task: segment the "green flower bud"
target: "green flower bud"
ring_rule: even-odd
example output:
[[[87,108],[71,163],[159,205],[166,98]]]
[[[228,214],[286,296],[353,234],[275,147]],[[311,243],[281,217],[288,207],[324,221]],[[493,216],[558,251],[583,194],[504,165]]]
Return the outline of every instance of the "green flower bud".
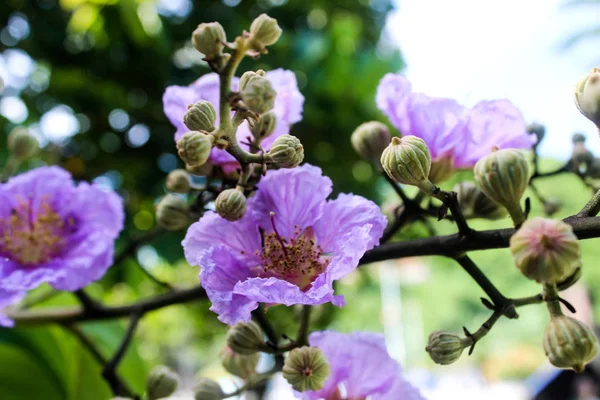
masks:
[[[256,18],[252,23],[250,27],[250,33],[251,37],[250,42],[251,47],[256,51],[266,53],[265,47],[276,43],[282,33],[282,30],[279,26],[276,19],[270,17],[263,13]]]
[[[360,124],[354,131],[351,136],[351,143],[355,151],[365,160],[375,163],[379,163],[382,153],[390,142],[391,138],[388,128],[382,123],[375,121]]]
[[[556,213],[560,210],[562,206],[562,202],[558,198],[554,197],[549,197],[544,201],[543,205],[544,211],[546,215],[551,216]]]
[[[315,391],[322,388],[330,373],[330,367],[320,348],[303,346],[305,347],[293,349],[289,354],[285,361],[282,371],[284,377],[294,390],[302,392],[310,390]]]
[[[212,22],[210,23],[202,23],[196,28],[192,34],[192,43],[197,50],[205,56],[204,60],[212,60],[219,57],[222,53],[226,39],[226,34],[221,24],[217,22]]]
[[[463,351],[468,345],[468,340],[452,333],[441,331],[434,331],[429,335],[428,342],[426,349],[432,359],[436,364],[447,365],[454,363],[459,359]]]
[[[276,92],[273,87],[270,81],[265,78],[260,77],[256,77],[249,80],[244,88],[240,93],[242,99],[247,108],[251,111],[261,114],[267,112],[273,108],[276,96]]]
[[[522,153],[514,149],[493,150],[493,151],[479,160],[474,167],[475,180],[485,195],[493,201],[505,207],[508,211],[516,226],[518,226],[524,221],[525,217],[520,205],[520,200],[528,184],[530,175],[528,163]]]
[[[20,161],[27,159],[36,154],[39,149],[39,144],[36,138],[25,128],[16,128],[11,131],[8,137],[7,145],[9,150],[14,158]]]
[[[444,182],[450,178],[456,171],[453,167],[453,159],[450,157],[440,157],[432,161],[429,175],[429,179],[432,183],[437,184]]]
[[[179,384],[179,376],[169,368],[165,366],[158,366],[153,368],[148,377],[146,383],[146,392],[149,400],[161,399],[169,396],[175,392]]]
[[[215,130],[216,112],[213,106],[209,101],[201,100],[189,107],[183,118],[185,126],[192,131],[205,131],[210,132]]]
[[[569,276],[556,284],[557,288],[558,291],[562,291],[567,289],[573,285],[578,282],[582,275],[582,268],[581,267],[577,268],[576,268],[574,272]]]
[[[209,161],[208,161],[203,164],[198,166],[194,166],[186,165],[186,169],[190,174],[198,176],[208,176],[212,175],[214,165]]]
[[[222,390],[219,384],[213,380],[203,377],[197,381],[193,387],[194,397],[195,400],[219,400],[223,399],[225,395]]]
[[[253,375],[255,374],[256,369],[260,356],[259,352],[248,355],[239,354],[235,352],[228,347],[227,347],[221,352],[222,364],[226,371],[245,380],[249,379]]]
[[[299,139],[294,136],[286,134],[275,139],[268,153],[272,161],[280,167],[283,168],[295,168],[303,161],[304,155],[304,149]]]
[[[544,350],[551,364],[559,368],[570,368],[577,372],[582,372],[586,364],[592,360],[596,355],[598,351],[598,343],[597,338],[593,331],[586,325],[582,322],[573,318],[562,315],[551,318],[550,322],[545,332],[543,343]]]
[[[575,103],[580,112],[587,118],[593,122],[596,126],[600,128],[600,69],[595,68],[589,73],[580,79],[576,84],[574,92],[575,99]]]
[[[467,219],[472,218],[483,218],[493,220],[504,218],[507,214],[506,210],[500,205],[492,201],[471,181],[465,181],[455,185],[453,189],[457,194],[459,204],[462,210],[463,214]]]
[[[242,188],[238,187],[234,189],[227,189],[221,192],[217,197],[215,201],[215,210],[221,217],[231,221],[235,221],[241,219],[244,215],[246,211],[246,200]]]
[[[259,120],[251,130],[254,136],[259,139],[263,139],[271,135],[274,131],[276,126],[277,120],[276,114],[273,111],[263,114]]]
[[[184,134],[177,142],[176,146],[180,157],[187,165],[194,166],[199,166],[203,164],[208,160],[214,141],[214,137],[206,132],[195,131],[191,131]]]
[[[581,143],[585,143],[586,139],[586,137],[584,134],[580,133],[574,133],[572,137],[572,143],[575,144]]]
[[[188,213],[188,206],[186,202],[178,196],[174,194],[168,194],[159,201],[156,207],[156,219],[158,226],[159,226],[167,230],[174,231],[185,228],[189,224],[190,220]]]
[[[230,328],[226,336],[227,346],[236,353],[244,355],[248,355],[256,353],[265,347],[263,333],[259,325],[255,321],[250,321],[247,323],[241,323],[241,322]]]
[[[168,174],[166,181],[166,188],[171,192],[179,193],[184,194],[189,192],[191,187],[190,183],[190,179],[189,175],[187,171],[182,169],[175,169]]]
[[[570,225],[558,220],[546,219],[537,217],[525,222],[510,239],[510,246],[517,268],[528,278],[540,283],[555,284],[565,279],[576,271],[574,270],[581,266],[579,242]]]
[[[239,91],[240,91],[244,90],[249,82],[254,79],[264,77],[265,75],[265,71],[261,69],[260,69],[256,71],[248,71],[244,72],[240,78],[239,83]]]
[[[400,183],[409,185],[416,186],[428,193],[432,192],[435,188],[428,178],[431,167],[431,160],[429,150],[424,141],[418,137],[409,135],[401,138],[393,137],[391,142],[383,152],[381,156],[381,165],[389,177]]]

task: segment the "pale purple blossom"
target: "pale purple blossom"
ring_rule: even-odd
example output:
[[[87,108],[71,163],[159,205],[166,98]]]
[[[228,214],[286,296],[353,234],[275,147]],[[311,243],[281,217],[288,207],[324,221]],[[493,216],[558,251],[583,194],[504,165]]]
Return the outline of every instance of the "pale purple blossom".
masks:
[[[352,399],[389,400],[395,399],[402,400],[424,400],[419,391],[403,377],[401,366],[388,354],[383,336],[379,334],[363,332],[357,332],[346,334],[332,331],[312,332],[309,338],[309,345],[321,349],[330,366],[330,374],[321,390],[295,393],[297,397],[304,400],[339,399],[343,398]]]
[[[163,96],[163,105],[165,114],[176,129],[175,136],[176,141],[189,130],[183,123],[183,117],[189,105],[201,100],[209,101],[214,107],[217,112],[217,122],[219,117],[219,76],[215,73],[210,73],[203,76],[188,86],[168,86]],[[277,137],[289,133],[291,125],[301,120],[304,98],[298,89],[295,75],[291,70],[278,69],[266,72],[265,77],[271,82],[277,94],[273,111],[277,117],[275,132],[261,142],[262,146],[266,151]],[[210,159],[213,163],[222,167],[225,173],[230,173],[240,166],[235,159],[225,151],[213,148]],[[246,121],[238,127],[236,136],[238,141],[246,151],[250,147],[246,144],[252,136],[251,134]],[[238,90],[239,78],[234,78],[232,82],[232,90]]]
[[[232,324],[242,321],[247,322],[258,303],[294,305],[299,304],[315,305],[330,302],[338,306],[344,306],[343,296],[334,295],[333,282],[352,272],[365,252],[377,245],[387,222],[376,204],[359,196],[341,193],[335,200],[326,200],[332,189],[332,181],[323,175],[319,168],[309,165],[294,168],[271,171],[258,183],[256,195],[248,199],[247,212],[240,221],[230,222],[209,211],[190,227],[183,242],[185,257],[191,265],[200,266],[200,279],[212,304],[211,308],[222,322]]]

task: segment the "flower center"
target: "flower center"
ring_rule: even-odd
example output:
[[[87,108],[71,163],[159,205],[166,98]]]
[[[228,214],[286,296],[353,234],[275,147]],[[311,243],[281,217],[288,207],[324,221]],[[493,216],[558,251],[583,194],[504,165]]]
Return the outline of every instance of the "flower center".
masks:
[[[64,229],[73,227],[74,223],[73,219],[69,218],[66,224],[52,208],[46,199],[42,199],[38,211],[32,210],[31,201],[20,198],[8,217],[0,218],[0,253],[26,266],[32,266],[48,261],[62,249],[65,243]]]
[[[287,281],[298,286],[302,291],[307,290],[314,279],[324,271],[329,262],[328,258],[324,253],[321,247],[316,243],[311,226],[302,232],[296,227],[293,237],[288,240],[280,236],[275,226],[274,213],[271,213],[271,221],[273,228],[273,232],[263,234],[263,248],[261,253],[261,257],[263,261],[262,265],[266,276],[273,276]]]

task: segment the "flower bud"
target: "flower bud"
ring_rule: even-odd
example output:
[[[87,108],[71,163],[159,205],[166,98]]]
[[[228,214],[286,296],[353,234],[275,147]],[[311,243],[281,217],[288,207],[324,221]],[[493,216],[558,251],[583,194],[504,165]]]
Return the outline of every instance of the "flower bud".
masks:
[[[242,188],[238,187],[234,189],[227,189],[221,192],[217,197],[215,201],[215,210],[221,217],[231,221],[235,221],[241,219],[244,215],[246,211],[246,200]]]
[[[299,139],[294,136],[286,134],[275,139],[268,153],[272,161],[280,167],[283,168],[295,168],[303,161],[304,155],[304,149]]]
[[[592,360],[596,355],[598,351],[598,341],[593,331],[586,325],[582,322],[573,318],[562,315],[551,318],[550,322],[545,332],[543,343],[544,350],[551,364],[560,368],[570,368],[577,372],[582,372],[586,364]]]
[[[39,144],[36,138],[25,128],[16,128],[11,131],[8,137],[7,145],[9,150],[14,158],[20,161],[25,160],[35,155],[39,148]]]
[[[428,342],[426,349],[433,361],[437,364],[444,365],[448,365],[453,363],[459,359],[463,351],[467,347],[468,343],[467,340],[449,332],[439,331],[434,331],[429,335]]]
[[[255,77],[254,79],[250,79],[244,88],[240,93],[242,99],[247,108],[251,111],[261,114],[267,112],[273,108],[275,99],[277,94],[270,81],[265,78],[259,77]]]
[[[592,71],[582,78],[576,83],[574,94],[575,98],[575,103],[580,112],[587,118],[593,122],[596,126],[600,128],[600,69],[594,68]]]
[[[156,207],[156,221],[159,226],[167,230],[174,231],[185,228],[189,224],[190,220],[188,213],[188,206],[185,201],[175,194],[168,194],[159,201]]]
[[[191,187],[190,183],[190,179],[189,175],[187,171],[182,169],[175,169],[168,174],[166,181],[166,186],[167,190],[171,192],[184,194],[189,192]]]
[[[185,126],[192,131],[205,131],[210,132],[215,130],[216,112],[213,106],[209,101],[201,100],[194,104],[190,105],[183,118]]]
[[[538,138],[536,143],[540,143],[543,139],[544,138],[546,133],[546,129],[544,125],[535,122],[527,126],[527,132],[534,135]]]
[[[270,17],[264,13],[255,18],[251,25],[250,30],[251,37],[250,44],[255,51],[266,53],[265,47],[276,43],[280,36],[281,36],[282,30],[279,26],[276,19]]]
[[[572,142],[574,145],[580,143],[585,143],[586,139],[586,137],[584,134],[580,133],[574,133],[572,137]]]
[[[241,323],[241,322],[230,328],[226,336],[227,346],[236,353],[244,355],[254,354],[264,348],[264,342],[263,333],[259,325],[253,321],[249,321],[248,323]]]
[[[562,202],[558,198],[554,197],[550,197],[546,199],[545,200],[543,204],[544,211],[546,215],[551,216],[556,213],[560,210],[562,206]]]
[[[463,182],[456,184],[453,189],[457,194],[459,204],[465,218],[483,218],[493,220],[504,218],[507,214],[506,210],[500,205],[492,201],[471,181],[463,181]]]
[[[260,69],[256,71],[248,71],[244,72],[240,78],[239,83],[239,91],[241,91],[245,89],[248,83],[256,78],[260,78],[265,76],[265,71],[261,69]]]
[[[226,371],[245,380],[249,379],[255,372],[260,356],[259,352],[248,355],[239,354],[233,351],[228,346],[221,352],[222,364]]]
[[[209,23],[202,23],[196,28],[192,34],[192,43],[197,50],[205,56],[204,60],[212,60],[220,56],[224,47],[224,43],[226,42],[226,34],[221,24],[217,22],[213,22]]]
[[[375,121],[360,124],[354,131],[351,136],[351,143],[355,151],[365,160],[376,163],[380,161],[382,153],[390,142],[391,138],[388,128],[382,123]]]
[[[400,183],[410,185],[416,186],[428,193],[434,190],[434,186],[428,179],[431,167],[431,160],[429,150],[427,146],[423,140],[415,136],[408,135],[401,138],[393,137],[391,142],[382,153],[381,158],[381,165],[389,177]]]
[[[528,278],[540,283],[555,284],[570,276],[581,265],[579,244],[577,238],[573,232],[571,226],[559,220],[546,219],[537,217],[525,222],[510,239],[510,246],[517,268]]]
[[[274,131],[276,126],[277,120],[276,114],[273,111],[263,114],[259,120],[251,130],[255,138],[259,139],[263,139],[271,135]]]
[[[225,395],[222,390],[219,384],[213,380],[208,378],[202,377],[195,383],[193,387],[194,397],[195,400],[219,400],[223,399]]]
[[[330,367],[320,348],[303,346],[305,347],[293,349],[289,354],[285,361],[282,371],[284,377],[294,390],[302,392],[310,390],[315,391],[322,388],[330,373]]]
[[[475,180],[485,195],[493,201],[505,207],[516,225],[520,225],[525,218],[520,205],[520,200],[529,182],[529,166],[527,161],[523,155],[517,150],[513,149],[504,149],[502,150],[494,150],[489,154],[481,158],[476,164],[474,168]]]
[[[195,166],[186,165],[186,170],[193,175],[200,176],[211,176],[213,171],[213,164],[209,161],[208,161],[201,165]]]
[[[194,166],[199,166],[203,164],[208,160],[214,141],[214,137],[206,132],[195,131],[191,131],[184,134],[179,140],[176,145],[180,157],[187,165]]]
[[[146,382],[146,390],[149,400],[161,399],[170,396],[177,389],[179,382],[179,378],[177,374],[169,368],[165,366],[156,366],[150,373]]]
[[[571,275],[556,284],[556,285],[558,291],[562,291],[567,289],[573,285],[578,282],[582,275],[582,269],[583,268],[579,267],[575,269],[575,270]]]
[[[456,171],[453,167],[453,159],[450,157],[440,157],[432,161],[429,175],[429,179],[432,183],[437,184],[444,182],[450,178]]]

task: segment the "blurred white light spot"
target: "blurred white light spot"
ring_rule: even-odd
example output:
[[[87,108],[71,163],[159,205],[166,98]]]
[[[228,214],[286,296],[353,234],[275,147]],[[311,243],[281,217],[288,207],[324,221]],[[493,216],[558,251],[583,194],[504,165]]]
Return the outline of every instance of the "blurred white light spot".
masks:
[[[7,27],[9,32],[11,36],[17,40],[21,40],[26,38],[29,35],[30,31],[29,25],[27,19],[23,15],[19,14],[14,14],[9,18]]]
[[[126,129],[130,122],[129,116],[124,110],[120,109],[115,109],[110,112],[108,119],[110,126],[114,129],[118,131],[122,131]]]
[[[114,186],[113,182],[110,177],[103,175],[97,177],[93,179],[93,183],[99,187],[105,190],[111,191],[115,189]]]
[[[40,120],[40,129],[44,136],[51,142],[58,143],[67,139],[79,132],[80,125],[79,121],[70,107],[64,105],[60,105],[54,107],[43,115]]]
[[[192,9],[192,2],[189,0],[158,0],[157,5],[157,9],[160,14],[165,16],[169,16],[184,17],[188,16]]]
[[[18,78],[25,78],[29,76],[32,72],[34,67],[34,62],[29,55],[25,52],[19,49],[12,49],[4,52],[4,57],[5,57],[8,70],[12,75]]]
[[[228,6],[230,7],[234,7],[240,4],[241,0],[223,0],[223,3]]]
[[[137,257],[139,264],[146,269],[151,269],[156,267],[160,264],[160,259],[158,254],[156,250],[152,246],[148,245],[144,245],[139,248],[137,252]]]
[[[19,124],[25,121],[28,116],[28,110],[24,102],[20,98],[11,96],[9,97],[3,97],[0,101],[0,114],[6,118],[13,123]]]
[[[147,143],[150,136],[150,132],[147,126],[143,124],[136,124],[128,131],[126,137],[128,144],[132,147],[140,147]]]
[[[144,2],[138,6],[137,13],[141,23],[144,29],[147,34],[153,36],[158,34],[162,29],[162,24],[156,9],[154,5],[148,2]]]

